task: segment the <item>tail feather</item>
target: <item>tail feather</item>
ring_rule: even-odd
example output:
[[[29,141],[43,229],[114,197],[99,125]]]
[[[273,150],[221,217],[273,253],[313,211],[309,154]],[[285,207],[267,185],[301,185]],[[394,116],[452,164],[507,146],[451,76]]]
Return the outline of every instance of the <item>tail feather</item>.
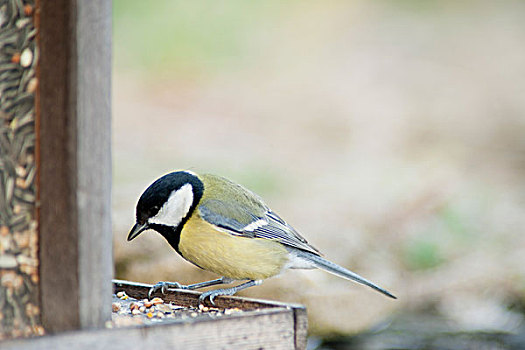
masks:
[[[295,253],[301,258],[306,259],[313,263],[316,267],[343,278],[354,281],[361,284],[368,286],[377,291],[393,299],[398,299],[393,294],[355,273],[340,266],[325,259],[320,256],[311,253],[306,251],[300,251]]]

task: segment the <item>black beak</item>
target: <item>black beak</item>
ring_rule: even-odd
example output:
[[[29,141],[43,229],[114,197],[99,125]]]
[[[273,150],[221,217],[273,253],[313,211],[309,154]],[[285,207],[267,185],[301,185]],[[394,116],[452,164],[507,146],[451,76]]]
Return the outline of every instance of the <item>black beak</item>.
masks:
[[[149,229],[148,223],[147,222],[143,224],[136,223],[131,230],[127,238],[127,241],[131,241],[141,233],[146,230]]]

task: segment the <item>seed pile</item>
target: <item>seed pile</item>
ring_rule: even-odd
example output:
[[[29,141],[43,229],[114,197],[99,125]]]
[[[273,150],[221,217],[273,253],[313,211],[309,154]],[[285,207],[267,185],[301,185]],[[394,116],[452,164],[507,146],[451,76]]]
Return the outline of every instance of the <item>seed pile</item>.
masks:
[[[0,307],[0,339],[41,335],[44,331],[40,324],[40,314],[38,298],[38,243],[36,213],[36,191],[35,180],[36,176],[35,153],[35,93],[38,84],[36,73],[38,54],[36,43],[36,31],[33,18],[35,12],[33,0],[0,0]]]
[[[157,297],[150,300],[146,299],[139,300],[129,296],[122,291],[113,296],[112,311],[112,323],[107,327],[120,326],[125,326],[131,324],[140,324],[158,322],[164,319],[176,319],[183,320],[199,318],[217,318],[243,312],[240,308],[222,309],[200,305],[197,307],[189,307],[178,305],[172,302],[166,302],[162,299]]]

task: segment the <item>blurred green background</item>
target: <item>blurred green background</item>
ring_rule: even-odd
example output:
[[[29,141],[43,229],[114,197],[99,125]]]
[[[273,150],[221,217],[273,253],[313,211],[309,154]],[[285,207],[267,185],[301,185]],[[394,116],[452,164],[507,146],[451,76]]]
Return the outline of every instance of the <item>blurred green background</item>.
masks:
[[[243,294],[306,304],[309,310],[311,334],[348,334],[361,331],[401,313],[417,311],[439,314],[460,330],[517,332],[523,329],[525,298],[525,34],[523,1],[259,1],[114,1],[114,119],[113,124],[114,188],[113,192],[116,277],[147,282],[172,279],[186,284],[214,277],[186,263],[157,234],[149,233],[128,244],[125,238],[134,221],[134,207],[141,192],[155,179],[170,170],[185,168],[224,175],[259,193],[267,203],[328,257],[398,294],[399,301],[388,300],[377,293],[317,271],[291,271]]]

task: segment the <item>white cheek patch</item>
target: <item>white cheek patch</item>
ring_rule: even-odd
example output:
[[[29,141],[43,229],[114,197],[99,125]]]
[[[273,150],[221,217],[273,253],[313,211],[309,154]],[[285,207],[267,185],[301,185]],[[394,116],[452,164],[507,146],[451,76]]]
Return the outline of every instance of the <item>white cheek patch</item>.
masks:
[[[260,219],[253,222],[246,226],[241,230],[245,231],[249,231],[248,232],[256,230],[256,229],[266,225],[269,223],[267,221],[263,219]]]
[[[193,203],[193,192],[191,184],[186,184],[176,191],[172,192],[170,196],[166,202],[155,216],[149,219],[149,223],[171,226],[175,227],[179,225],[183,219],[188,213]]]

